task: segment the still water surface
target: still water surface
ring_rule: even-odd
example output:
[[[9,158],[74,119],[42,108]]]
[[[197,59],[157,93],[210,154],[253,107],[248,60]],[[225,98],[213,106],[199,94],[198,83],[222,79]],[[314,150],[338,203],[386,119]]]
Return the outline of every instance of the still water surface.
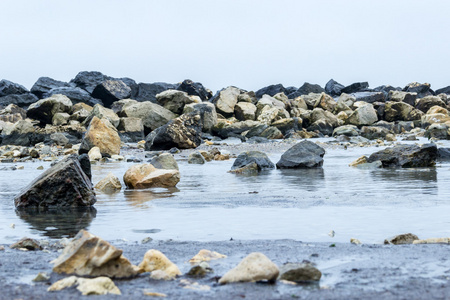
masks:
[[[13,196],[42,172],[36,168],[41,165],[48,169],[50,163],[32,162],[15,164],[24,166],[23,170],[0,170],[0,243],[10,243],[25,236],[39,238],[57,238],[73,236],[78,230],[83,228],[107,240],[124,239],[130,241],[139,241],[144,238],[204,241],[238,239],[292,239],[311,242],[347,242],[352,238],[357,238],[366,243],[381,243],[384,238],[400,233],[413,232],[421,238],[450,236],[450,163],[439,162],[434,168],[406,169],[360,169],[348,167],[349,163],[362,155],[368,155],[382,148],[367,148],[327,149],[323,168],[308,170],[272,170],[256,176],[241,176],[228,173],[234,160],[209,162],[204,165],[190,165],[182,154],[176,156],[181,174],[181,180],[175,189],[123,190],[115,195],[97,194],[97,202],[94,210],[74,212],[70,214],[50,214],[32,215],[14,211]],[[92,166],[94,185],[111,171],[120,178],[133,163],[111,162]],[[283,151],[268,153],[273,163],[277,162]],[[327,234],[332,230],[336,232],[333,238]],[[7,167],[13,164],[1,164],[0,167]],[[445,148],[450,144],[440,143]]]

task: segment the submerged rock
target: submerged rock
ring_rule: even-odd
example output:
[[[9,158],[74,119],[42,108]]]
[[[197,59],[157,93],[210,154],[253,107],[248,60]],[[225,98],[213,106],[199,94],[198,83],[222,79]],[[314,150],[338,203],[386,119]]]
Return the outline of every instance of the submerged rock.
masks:
[[[58,207],[67,207],[90,206],[94,205],[96,201],[95,194],[92,187],[92,183],[83,170],[77,158],[70,157],[61,161],[40,175],[17,195],[14,200],[16,208],[35,207],[39,208]]]
[[[107,194],[111,194],[120,191],[122,187],[119,179],[111,172],[108,175],[100,181],[95,185],[95,189]]]
[[[255,162],[259,170],[275,169],[275,166],[265,153],[258,151],[248,151],[246,152],[240,153],[233,164],[231,168],[231,170],[242,168]]]
[[[297,144],[290,148],[282,155],[280,160],[276,164],[277,168],[310,168],[321,167],[323,164],[323,157],[325,153],[324,149],[316,144],[310,141],[305,140]]]
[[[265,281],[274,282],[277,278],[279,274],[279,270],[277,266],[268,258],[262,253],[255,252],[250,254],[246,257],[234,268],[229,271],[224,275],[220,278],[219,283],[224,284],[236,282],[248,282]]]
[[[64,249],[60,256],[52,262],[54,264],[53,271],[57,273],[73,274],[81,276],[106,276],[112,278],[127,278],[135,276],[142,272],[137,266],[132,265],[129,260],[122,255],[122,250],[116,248],[107,242],[96,236],[84,230],[81,230],[68,245]]]
[[[396,146],[387,148],[381,151],[376,152],[370,155],[367,162],[371,163],[377,161],[381,161],[384,168],[391,167],[413,168],[416,167],[427,167],[434,166],[438,151],[435,144],[425,144],[421,146],[413,145],[396,145]]]
[[[205,164],[206,161],[201,153],[197,151],[190,153],[188,159],[188,163],[191,164]]]
[[[123,178],[126,186],[131,189],[142,189],[154,187],[174,187],[180,180],[180,174],[178,170],[157,169],[153,165],[149,164],[142,164],[138,165],[135,165],[129,168],[126,172]]]
[[[407,244],[412,244],[414,240],[419,240],[419,239],[416,235],[409,233],[405,234],[398,235],[388,239],[385,239],[384,244],[392,244],[396,245]]]

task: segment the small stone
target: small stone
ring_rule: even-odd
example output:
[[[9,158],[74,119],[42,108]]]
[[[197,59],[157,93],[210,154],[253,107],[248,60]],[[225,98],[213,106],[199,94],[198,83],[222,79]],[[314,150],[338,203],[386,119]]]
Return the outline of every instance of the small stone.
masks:
[[[78,280],[78,277],[74,276],[70,276],[70,277],[65,278],[55,282],[46,290],[50,292],[54,291],[58,291],[62,290],[66,288],[69,288],[77,284]]]
[[[150,278],[156,280],[163,280],[168,281],[173,280],[176,278],[173,276],[169,275],[166,271],[160,270],[155,270],[150,273]]]
[[[144,238],[141,242],[142,244],[146,244],[152,241],[153,239],[151,237],[148,237]]]
[[[39,166],[38,168],[37,166],[37,170],[43,170],[45,168],[43,166]]]
[[[188,161],[189,164],[204,164],[206,162],[203,156],[200,152],[196,151],[189,154]]]
[[[350,243],[357,245],[361,245],[362,244],[360,240],[359,242],[359,240],[355,238],[351,238],[350,241]]]
[[[167,295],[162,293],[154,292],[145,292],[144,290],[144,296],[160,297],[167,297]]]
[[[190,277],[196,278],[200,278],[205,277],[207,273],[212,272],[212,270],[205,262],[204,264],[198,265],[191,268],[186,275]],[[205,264],[207,265],[204,265]]]
[[[5,249],[5,247],[4,246],[0,246],[0,251],[4,251]]]
[[[409,233],[405,234],[403,234],[395,236],[391,238],[385,240],[384,243],[385,244],[401,245],[402,244],[412,244],[414,240],[419,240],[419,239],[416,235]]]
[[[206,285],[201,285],[197,282],[193,282],[189,280],[185,279],[181,279],[183,280],[180,280],[180,284],[184,287],[182,288],[189,289],[199,291],[208,291],[212,288],[210,286]]]
[[[280,267],[280,279],[285,280],[296,282],[314,281],[318,281],[321,279],[322,273],[315,267],[310,263],[286,263]]]
[[[207,249],[202,249],[192,258],[189,261],[189,263],[193,264],[197,264],[203,262],[219,259],[226,258],[227,256],[214,251],[206,250]]]
[[[93,161],[97,161],[101,159],[102,157],[102,155],[100,151],[100,148],[95,146],[90,149],[88,153],[89,159],[89,160]]]
[[[99,277],[91,279],[79,278],[78,285],[77,289],[84,295],[101,295],[112,294],[121,295],[121,292],[111,279],[107,277]]]
[[[38,282],[45,282],[50,280],[50,275],[48,273],[44,272],[41,272],[37,274],[37,276],[31,281]]]
[[[450,238],[428,238],[430,239],[420,240],[415,240],[414,239],[413,244],[450,244]]]
[[[174,187],[180,180],[180,174],[178,170],[157,169],[151,164],[141,164],[139,165],[134,165],[129,168],[124,175],[123,179],[127,187],[131,189],[142,189],[154,187]]]
[[[108,175],[100,181],[95,185],[95,189],[107,194],[111,194],[120,191],[122,187],[119,179],[111,172]]]
[[[19,241],[15,243],[10,246],[11,249],[21,249],[23,248],[29,250],[42,250],[42,248],[39,243],[39,242],[33,239],[29,238],[24,238]]]
[[[332,230],[327,234],[331,237],[334,237],[335,236],[335,232],[336,231]]]
[[[15,225],[16,224],[12,223],[10,224],[10,228],[15,229]]]
[[[157,250],[151,249],[145,253],[143,260],[139,265],[139,268],[144,272],[152,272],[158,270],[164,271],[168,276],[172,279],[181,274],[179,268],[172,262],[161,252]]]
[[[362,164],[366,164],[367,162],[367,158],[366,156],[362,156],[360,157],[354,161],[349,164],[350,167],[355,167]]]

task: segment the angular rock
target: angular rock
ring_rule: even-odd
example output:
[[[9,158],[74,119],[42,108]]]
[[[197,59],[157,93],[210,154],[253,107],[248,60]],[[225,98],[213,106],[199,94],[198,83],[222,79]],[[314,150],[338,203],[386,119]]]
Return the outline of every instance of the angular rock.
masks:
[[[158,169],[175,170],[179,170],[178,164],[177,163],[173,155],[169,153],[163,153],[153,157],[150,162],[154,167]]]
[[[99,147],[95,146],[90,149],[88,153],[89,159],[91,161],[98,161],[102,159],[102,155]]]
[[[220,91],[211,99],[214,104],[215,104],[217,112],[221,113],[222,115],[226,117],[230,117],[233,115],[235,107],[238,101],[238,96],[240,95],[241,91],[241,90],[235,87],[231,86]]]
[[[125,142],[138,142],[142,140],[144,140],[145,136],[144,135],[144,128],[143,124],[142,119],[138,118],[124,117],[125,118],[120,118],[120,120],[119,124],[117,128],[119,130],[119,134],[121,138],[121,140],[125,140]]]
[[[63,133],[58,132],[56,133],[52,133],[50,136],[50,138],[54,144],[65,147],[65,146],[69,145],[70,141],[69,140]]]
[[[402,89],[406,92],[417,93],[417,98],[422,98],[428,96],[434,95],[434,92],[430,89],[431,85],[428,83],[426,83],[422,84],[417,82],[414,82],[410,83]]]
[[[379,120],[376,111],[371,104],[367,104],[358,108],[350,115],[346,121],[347,124],[351,124],[359,126],[362,125],[371,125]]]
[[[325,92],[330,95],[333,96],[337,96],[341,94],[343,88],[344,90],[345,86],[339,83],[332,79],[331,79],[326,83],[325,88]]]
[[[420,120],[423,115],[423,112],[404,102],[388,102],[385,106],[385,117],[386,121],[390,122],[397,121],[407,121]]]
[[[36,250],[42,250],[42,246],[39,243],[39,242],[33,239],[29,238],[22,238],[21,240],[11,245],[10,246],[11,249],[21,249],[21,248],[33,251]]]
[[[78,87],[85,90],[90,94],[92,94],[95,88],[104,81],[112,78],[103,74],[100,72],[94,71],[90,72],[86,71],[82,71],[77,74],[75,78],[69,82],[74,84]]]
[[[32,104],[38,101],[40,99],[31,93],[25,93],[23,94],[16,94],[8,95],[1,97],[0,98],[0,106],[5,107],[12,104],[16,105],[20,107],[27,107]]]
[[[359,134],[358,129],[356,126],[352,125],[345,125],[343,126],[342,126],[335,128],[332,134],[332,136],[337,136],[341,135],[350,136],[358,136]]]
[[[390,91],[388,95],[387,101],[402,102],[406,103],[412,106],[414,106],[417,98],[417,93],[411,93],[400,91],[393,90],[395,91]]]
[[[391,133],[392,132],[383,127],[377,126],[362,126],[360,134],[361,136],[370,140],[381,139],[386,139],[387,135]]]
[[[22,208],[33,207],[38,208],[61,207],[68,207],[91,206],[95,204],[96,198],[90,180],[84,172],[77,158],[69,157],[59,162],[41,174],[27,186],[14,198],[15,208]]]
[[[426,96],[428,97],[421,98],[416,101],[416,108],[420,110],[425,113],[432,107],[435,106],[439,106],[445,108],[446,108],[446,104],[440,97],[434,96]]]
[[[419,240],[419,239],[416,235],[409,233],[405,234],[398,235],[388,239],[385,239],[384,244],[402,245],[403,244],[412,244],[414,240]]]
[[[156,103],[156,95],[160,94],[160,93],[170,89],[175,90],[179,86],[172,84],[160,82],[156,82],[154,83],[139,83],[138,86],[137,93],[131,98],[140,102],[151,101],[149,102]]]
[[[439,124],[446,123],[450,124],[450,116],[447,114],[437,113],[433,113],[431,114],[426,114],[422,116],[421,120],[422,128],[426,128],[432,124]]]
[[[341,90],[341,93],[344,93],[349,94],[358,92],[365,91],[369,86],[368,82],[356,82],[358,83],[354,83],[348,86],[347,86]]]
[[[447,124],[435,123],[436,124],[431,124],[427,129],[425,133],[425,137],[429,139],[431,138],[440,139],[450,139],[450,129],[448,125]]]
[[[236,117],[239,121],[251,120],[255,120],[257,107],[252,103],[246,102],[239,102],[235,105],[234,109],[234,113]]]
[[[99,147],[102,154],[102,156],[106,156],[117,155],[120,153],[121,141],[117,130],[108,120],[104,118],[100,119],[94,115],[86,132],[80,147],[79,152],[80,154],[88,152],[91,148],[95,147]]]
[[[60,280],[51,285],[47,290],[48,292],[58,291],[75,286],[77,286],[77,290],[78,290],[84,295],[101,295],[112,294],[121,295],[120,290],[116,287],[114,283],[110,278],[106,277],[99,277],[90,279],[84,278],[79,278],[75,276],[71,276]]]
[[[333,132],[333,128],[334,128],[330,121],[326,120],[319,120],[313,123],[309,126],[307,128],[308,131],[321,133],[323,135],[327,136],[331,136]]]
[[[177,118],[170,121],[166,124],[156,129],[146,137],[145,149],[148,151],[151,150],[168,150],[174,147],[182,149],[196,148],[202,143],[201,134],[202,130],[201,117],[194,112],[189,114],[185,114]]]
[[[34,84],[31,89],[30,91],[35,95],[40,98],[43,98],[44,94],[55,88],[63,87],[67,87],[71,86],[68,83],[56,80],[49,77],[40,77]]]
[[[156,99],[158,103],[159,104],[165,108],[176,114],[181,114],[183,111],[185,105],[193,102],[192,98],[189,97],[187,93],[181,91],[175,90],[167,90],[156,95]]]
[[[182,274],[177,266],[172,262],[161,252],[155,249],[151,249],[146,252],[144,256],[143,260],[139,265],[142,271],[147,272],[162,271],[166,273],[170,278],[174,278]]]
[[[54,88],[47,92],[41,97],[46,98],[53,96],[54,95],[63,95],[69,98],[74,104],[77,103],[84,103],[94,107],[95,104],[99,104],[103,105],[103,102],[99,99],[94,98],[86,91],[78,87],[57,87],[59,88]]]
[[[95,185],[95,189],[96,189],[104,193],[109,194],[115,193],[120,191],[122,187],[119,179],[111,172],[108,175],[100,181]]]
[[[178,90],[186,92],[188,95],[199,96],[202,101],[209,100],[212,96],[212,95],[211,91],[207,90],[202,84],[198,82],[193,82],[192,80],[186,79],[188,80],[184,80],[178,87]]]
[[[255,96],[259,99],[260,98],[264,95],[274,96],[275,95],[282,92],[286,92],[286,90],[282,84],[275,84],[277,85],[272,85],[262,88],[255,92]]]
[[[123,81],[119,80],[105,80],[96,86],[92,93],[91,93],[93,97],[99,99],[103,102],[105,107],[110,107],[113,102],[123,99],[130,98],[131,94],[131,88],[126,85]]]
[[[92,276],[90,277],[105,276],[111,278],[126,278],[133,277],[142,272],[138,267],[131,264],[129,260],[122,255],[123,251],[114,247],[106,241],[84,230],[81,230],[63,250],[61,254],[56,260],[52,261],[54,265],[53,272],[58,273],[73,274],[81,276]]]
[[[67,113],[63,113],[57,112],[59,113],[55,113],[52,119],[52,124],[56,126],[67,125],[69,121],[70,117],[71,116]]]
[[[284,280],[295,282],[303,282],[318,281],[321,279],[322,273],[315,267],[310,263],[284,263],[280,268],[280,274],[279,279]]]
[[[202,262],[205,262],[218,259],[226,258],[227,256],[214,251],[206,250],[207,249],[202,249],[193,257],[189,260],[189,263],[194,264],[198,264]]]
[[[294,92],[293,93],[289,93],[288,96],[289,99],[295,99],[295,98],[303,95],[307,95],[311,93],[322,93],[326,91],[319,85],[317,84],[311,84],[307,82],[306,81],[303,85]]]
[[[231,170],[235,170],[236,169],[241,168],[252,163],[256,163],[259,171],[273,169],[276,167],[273,163],[265,153],[258,151],[245,151],[247,152],[240,153],[234,162],[231,168]]]
[[[155,187],[174,187],[180,180],[180,174],[178,170],[157,169],[153,165],[149,164],[141,164],[137,165],[134,165],[128,169],[124,175],[123,179],[126,186],[131,189],[143,189]]]
[[[27,111],[27,115],[29,118],[37,120],[41,122],[41,124],[51,124],[54,115],[59,112],[65,112],[67,113],[71,111],[72,107],[72,103],[70,99],[63,95],[54,95],[48,98],[40,100],[30,105]]]
[[[443,94],[441,93],[446,94],[450,94],[450,86],[445,87],[440,89],[438,89],[435,91],[436,95]]]
[[[21,120],[10,126],[3,128],[2,133],[3,138],[2,141],[2,145],[12,145],[31,146],[38,142],[38,137],[35,136],[35,128],[29,120]]]
[[[0,97],[6,96],[9,95],[18,95],[28,93],[30,92],[23,86],[19,84],[3,79],[1,80],[0,81]]]
[[[357,99],[355,100],[357,101],[361,101],[369,103],[379,102],[383,102],[385,101],[385,97],[384,93],[380,92],[357,92],[355,93],[350,94]]]
[[[324,149],[316,144],[310,141],[305,140],[295,145],[290,148],[281,156],[280,160],[276,164],[277,168],[312,168],[321,167],[323,164],[323,157],[325,153]]]
[[[396,146],[387,148],[381,151],[376,152],[370,155],[368,162],[381,161],[384,168],[391,167],[413,168],[416,167],[427,167],[434,166],[437,155],[437,148],[435,144],[425,144],[421,146],[413,145],[396,145]]]
[[[99,104],[96,104],[91,111],[89,115],[85,120],[83,123],[85,125],[89,125],[94,116],[95,116],[100,119],[104,118],[108,120],[116,129],[120,123],[120,119],[114,111],[103,106]]]
[[[189,154],[188,159],[188,163],[191,164],[205,164],[206,161],[200,152],[196,151]]]
[[[217,115],[214,104],[213,104],[209,102],[205,102],[201,103],[194,103],[186,105],[184,108],[183,114],[187,114],[193,112],[195,112],[200,115],[201,119],[202,127],[202,131],[205,132],[210,132],[213,127],[218,123]]]
[[[277,266],[268,258],[262,253],[255,252],[250,254],[246,257],[234,268],[229,271],[219,279],[219,284],[224,284],[238,282],[248,282],[265,281],[274,282],[277,278],[279,274],[279,270]]]

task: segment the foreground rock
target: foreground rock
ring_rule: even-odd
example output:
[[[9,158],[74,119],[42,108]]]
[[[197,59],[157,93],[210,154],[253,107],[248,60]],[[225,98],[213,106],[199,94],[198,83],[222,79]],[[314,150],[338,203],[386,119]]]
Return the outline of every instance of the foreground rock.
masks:
[[[297,282],[319,281],[321,279],[322,273],[315,267],[310,263],[285,263],[280,268],[280,275],[279,279]]]
[[[384,243],[385,244],[401,245],[404,244],[412,244],[414,240],[419,240],[419,239],[416,235],[409,233],[405,234],[403,234],[395,236],[391,238],[385,240]]]
[[[149,164],[142,164],[138,165],[135,165],[129,168],[125,173],[123,178],[126,186],[131,189],[142,189],[156,187],[174,187],[180,180],[180,174],[178,170],[157,169],[153,165]]]
[[[15,197],[14,201],[16,208],[20,208],[33,207],[38,208],[61,207],[70,207],[91,206],[95,204],[96,200],[95,194],[90,180],[83,170],[77,158],[69,157],[59,162],[36,178],[31,184],[26,187]]]
[[[135,276],[140,273],[140,269],[136,266],[132,265],[122,254],[122,250],[116,248],[100,238],[84,230],[81,230],[68,245],[64,249],[60,256],[52,262],[54,264],[53,271],[57,273],[73,274],[81,276],[106,276],[112,278],[127,278]]]
[[[111,279],[107,277],[99,277],[91,279],[81,278],[75,276],[71,276],[60,280],[51,285],[47,290],[48,292],[58,291],[75,286],[77,286],[77,290],[78,290],[84,295],[101,295],[112,294],[121,295],[120,291]]]
[[[279,270],[277,266],[268,258],[262,253],[255,252],[250,254],[246,257],[234,268],[229,271],[223,276],[220,278],[219,283],[224,284],[236,282],[248,282],[265,281],[274,282],[277,278],[279,274]]]
[[[188,149],[197,147],[202,143],[201,134],[202,131],[201,118],[197,113],[189,113],[170,121],[166,124],[156,129],[146,137],[145,149],[148,151],[151,150],[168,150],[174,147],[181,149]]]
[[[122,187],[120,182],[118,178],[111,172],[107,174],[107,176],[100,181],[95,185],[95,189],[107,194],[111,194],[120,191]]]
[[[242,168],[253,163],[257,165],[259,171],[264,170],[273,169],[276,167],[275,166],[265,153],[257,151],[248,151],[240,154],[238,156],[233,164],[231,168],[231,170]]]
[[[96,147],[100,149],[102,156],[108,156],[117,155],[120,153],[121,141],[117,130],[108,120],[104,118],[100,119],[94,115],[86,132],[79,150],[80,153],[88,153],[91,148]]]
[[[282,155],[280,160],[276,164],[277,168],[310,168],[321,167],[323,164],[323,157],[325,153],[324,149],[316,144],[310,141],[305,140],[297,144],[290,148]]]
[[[156,273],[163,272],[165,273],[158,276],[163,275],[164,278],[169,280],[173,279],[177,276],[182,275],[182,274],[178,267],[172,262],[161,252],[157,250],[151,249],[145,253],[143,260],[139,265],[139,269],[140,267],[143,272],[152,272],[159,271]]]
[[[427,167],[434,166],[438,153],[437,146],[434,144],[425,144],[421,146],[413,145],[396,145],[396,146],[387,148],[381,151],[376,152],[370,155],[366,162],[370,163],[377,161],[381,161],[384,168],[391,167],[413,168],[416,167]]]

